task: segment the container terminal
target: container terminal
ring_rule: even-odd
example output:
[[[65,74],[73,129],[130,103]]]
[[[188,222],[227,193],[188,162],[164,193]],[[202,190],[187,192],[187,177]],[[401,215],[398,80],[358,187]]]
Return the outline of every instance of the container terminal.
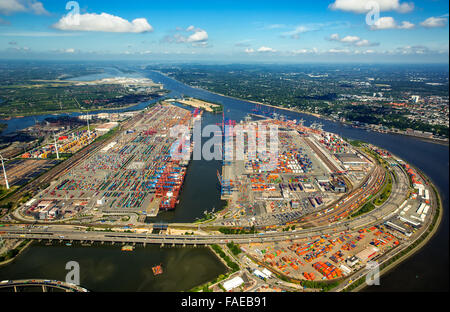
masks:
[[[326,132],[317,127],[311,128],[293,120],[268,119],[254,121],[247,119],[239,124],[245,130],[251,128],[258,130],[257,143],[266,141],[266,147],[270,148],[270,132],[264,130],[271,126],[278,126],[278,155],[274,166],[269,166],[258,149],[246,142],[242,151],[233,152],[225,145],[222,170],[217,175],[221,188],[221,197],[228,202],[223,210],[215,212],[212,218],[192,224],[172,224],[161,227],[157,234],[153,233],[155,225],[143,223],[139,220],[130,220],[127,227],[112,227],[112,233],[94,230],[88,233],[82,222],[82,215],[120,215],[133,213],[145,216],[154,216],[161,210],[171,210],[176,206],[192,150],[190,133],[178,140],[169,136],[168,130],[175,125],[186,125],[191,131],[195,121],[201,119],[202,113],[199,109],[192,111],[164,102],[138,114],[111,140],[90,153],[23,206],[20,212],[24,218],[46,222],[47,227],[14,225],[1,231],[4,238],[25,238],[93,242],[106,242],[127,244],[148,243],[172,246],[183,245],[219,245],[231,259],[237,263],[239,270],[226,276],[224,280],[206,287],[215,291],[315,291],[305,286],[304,282],[334,282],[332,290],[341,291],[366,274],[369,263],[383,264],[406,249],[419,239],[431,225],[437,209],[437,198],[427,179],[402,160],[379,148],[368,144],[356,146],[334,134]],[[80,226],[66,225],[51,226],[52,220],[71,221],[76,217],[81,219]],[[189,152],[182,160],[176,160],[169,156],[183,148]],[[238,137],[233,131],[231,137],[235,147]],[[242,152],[245,157],[237,159],[237,152]]]
[[[228,210],[223,213],[222,224],[237,226],[258,226],[282,224],[295,221],[307,216],[321,216],[324,221],[338,220],[346,217],[353,209],[347,209],[341,213],[336,213],[345,201],[351,202],[351,208],[356,208],[358,202],[366,199],[382,185],[384,177],[372,158],[357,150],[337,135],[297,125],[296,123],[277,120],[265,120],[243,124],[244,132],[249,127],[266,129],[270,126],[278,126],[279,149],[276,166],[273,170],[264,170],[266,165],[259,155],[252,150],[253,146],[244,145],[244,160],[237,160],[225,161],[219,178],[222,188],[222,199],[229,201]],[[352,195],[351,199],[343,199],[348,194]],[[268,136],[265,144],[270,145]],[[234,145],[236,142],[236,135],[234,135]],[[249,157],[250,152],[256,156]],[[374,186],[369,189],[367,185]]]
[[[95,151],[64,175],[51,183],[52,184],[24,205],[23,215],[40,220],[59,220],[85,214],[120,213],[124,214],[135,213],[147,216],[156,216],[160,210],[171,210],[175,208],[183,184],[187,166],[189,162],[191,150],[190,141],[190,134],[178,140],[170,135],[170,128],[176,125],[185,125],[189,130],[195,119],[201,118],[201,112],[197,111],[193,113],[188,110],[166,103],[158,104],[138,115],[129,128],[123,130],[111,141],[105,146]],[[187,152],[187,158],[175,160],[170,156],[175,152],[180,151],[184,148]]]

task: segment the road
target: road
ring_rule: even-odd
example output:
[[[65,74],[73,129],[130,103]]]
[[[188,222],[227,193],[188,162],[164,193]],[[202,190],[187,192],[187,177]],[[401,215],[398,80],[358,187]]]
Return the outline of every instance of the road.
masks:
[[[157,244],[196,245],[224,244],[230,241],[241,244],[245,244],[259,242],[271,242],[296,239],[309,238],[326,234],[331,235],[338,235],[342,232],[359,228],[380,224],[385,222],[384,217],[394,212],[404,200],[407,193],[409,180],[402,170],[397,167],[393,167],[398,177],[398,182],[393,181],[392,188],[392,193],[388,200],[381,206],[367,213],[353,219],[340,221],[316,227],[285,232],[274,232],[255,234],[242,234],[228,235],[222,234],[200,235],[188,235],[147,234],[112,232],[85,231],[77,230],[70,226],[54,226],[50,225],[45,229],[39,226],[27,229],[20,225],[12,225],[1,229],[0,236],[5,239],[7,238],[24,239],[51,240],[98,242]]]
[[[42,287],[43,292],[47,292],[47,288],[55,288],[64,290],[67,292],[89,292],[85,288],[69,283],[53,280],[31,279],[25,280],[7,280],[0,282],[0,289],[13,288],[16,293],[19,287]]]

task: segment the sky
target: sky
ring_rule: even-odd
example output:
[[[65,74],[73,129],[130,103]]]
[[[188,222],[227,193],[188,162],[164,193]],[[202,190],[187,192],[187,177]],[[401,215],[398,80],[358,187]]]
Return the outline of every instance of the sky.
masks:
[[[0,59],[115,60],[235,62],[369,62],[448,63],[449,54],[449,0],[315,0],[277,1],[229,0],[187,1],[131,0],[83,0],[75,1],[53,0],[0,0]]]

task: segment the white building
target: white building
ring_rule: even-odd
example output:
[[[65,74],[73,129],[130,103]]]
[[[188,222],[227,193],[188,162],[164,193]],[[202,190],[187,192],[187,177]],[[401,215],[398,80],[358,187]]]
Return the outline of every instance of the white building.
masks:
[[[243,284],[244,284],[244,280],[239,276],[236,277],[223,283],[223,286],[227,292],[240,286]]]

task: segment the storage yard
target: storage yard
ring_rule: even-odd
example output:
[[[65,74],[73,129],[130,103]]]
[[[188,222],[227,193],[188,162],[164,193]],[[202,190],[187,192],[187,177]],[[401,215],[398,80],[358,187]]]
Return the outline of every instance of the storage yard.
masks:
[[[136,213],[149,216],[155,216],[159,210],[170,210],[175,208],[184,178],[191,151],[190,140],[190,135],[175,143],[177,137],[170,137],[170,128],[176,125],[191,126],[194,119],[190,111],[172,105],[164,104],[155,106],[145,112],[139,120],[117,135],[115,139],[102,148],[97,150],[35,197],[33,202],[29,203],[23,214],[39,219],[54,219],[69,218],[81,213]],[[189,153],[187,159],[174,160],[171,156],[175,152],[181,151],[184,147]]]
[[[183,98],[185,99],[176,100],[176,102],[178,102],[184,105],[186,105],[201,109],[206,111],[207,112],[218,112],[222,111],[222,109],[221,105],[204,101],[198,99],[192,98]]]
[[[103,134],[98,131],[90,131],[86,130],[78,130],[71,133],[67,135],[63,135],[56,137],[54,137],[53,142],[44,145],[33,149],[21,155],[21,157],[26,159],[30,158],[37,159],[44,159],[52,157],[56,158],[56,146],[59,153],[72,154],[77,152],[77,151],[93,142],[97,138]]]
[[[263,244],[255,243],[241,247],[253,257],[259,260],[272,269],[280,273],[295,279],[308,280],[330,280],[344,277],[365,266],[367,262],[375,260],[383,253],[399,245],[399,238],[394,235],[384,226],[376,226],[368,228],[364,228],[354,232],[344,231],[332,236],[328,235],[319,236],[308,239],[288,241],[272,244]]]
[[[222,173],[219,177],[222,187],[222,199],[229,200],[229,218],[223,221],[222,225],[261,226],[275,224],[281,225],[288,224],[305,216],[313,214],[317,217],[321,216],[323,208],[330,207],[327,212],[332,212],[337,204],[343,196],[353,190],[356,185],[367,185],[368,181],[375,184],[373,188],[365,187],[355,189],[351,202],[352,208],[356,209],[358,203],[364,200],[382,184],[384,180],[381,170],[375,170],[375,162],[352,147],[336,135],[317,130],[306,128],[291,121],[287,122],[276,120],[265,120],[241,125],[244,131],[248,132],[250,128],[259,129],[267,129],[272,125],[278,126],[278,143],[279,149],[274,168],[268,168],[269,160],[262,160],[259,152],[254,151],[254,145],[247,142],[244,146],[244,160],[237,160],[238,150],[232,159],[229,154],[229,159],[223,163]],[[264,139],[261,134],[266,135],[265,141],[268,149],[270,145],[270,134],[261,131],[257,137],[256,147]],[[336,220],[344,217],[352,211],[347,209],[344,213],[338,216],[333,216]],[[234,142],[237,146],[237,134],[233,133]],[[373,172],[377,173],[372,177]]]
[[[48,170],[54,166],[59,162],[58,160],[44,159],[14,159],[5,164],[6,171],[8,172],[8,180],[10,186],[20,186],[24,185],[42,173]],[[0,184],[5,185],[4,179],[0,179]]]

